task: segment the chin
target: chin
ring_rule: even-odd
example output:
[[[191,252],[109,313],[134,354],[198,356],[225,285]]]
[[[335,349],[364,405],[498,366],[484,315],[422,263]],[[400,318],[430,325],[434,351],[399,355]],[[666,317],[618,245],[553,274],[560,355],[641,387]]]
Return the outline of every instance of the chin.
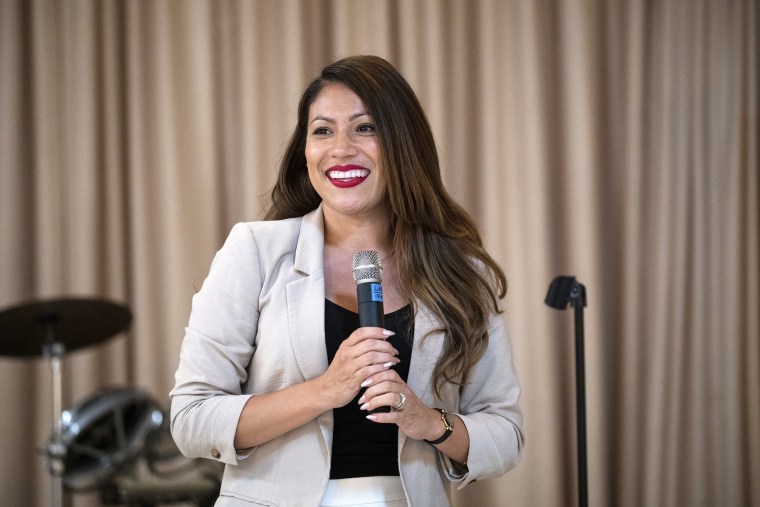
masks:
[[[347,216],[353,216],[370,215],[376,213],[384,213],[384,207],[380,206],[367,206],[366,203],[324,203],[335,212]]]

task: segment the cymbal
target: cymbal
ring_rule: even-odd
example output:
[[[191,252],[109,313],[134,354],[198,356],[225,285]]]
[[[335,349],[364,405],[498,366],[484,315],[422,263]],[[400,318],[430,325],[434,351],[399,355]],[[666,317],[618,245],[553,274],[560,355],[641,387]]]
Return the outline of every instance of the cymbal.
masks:
[[[51,341],[63,344],[67,353],[103,341],[128,328],[133,316],[126,306],[102,299],[64,298],[38,301],[17,306],[0,312],[0,355],[19,356],[35,356],[43,354],[43,346]]]

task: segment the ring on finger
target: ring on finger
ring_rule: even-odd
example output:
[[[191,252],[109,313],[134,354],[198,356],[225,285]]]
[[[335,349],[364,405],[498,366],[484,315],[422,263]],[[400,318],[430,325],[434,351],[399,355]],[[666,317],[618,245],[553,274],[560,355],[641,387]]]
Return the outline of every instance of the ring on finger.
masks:
[[[403,409],[406,400],[406,396],[405,395],[401,393],[397,393],[399,397],[399,402],[395,405],[391,407],[394,410],[399,411]]]

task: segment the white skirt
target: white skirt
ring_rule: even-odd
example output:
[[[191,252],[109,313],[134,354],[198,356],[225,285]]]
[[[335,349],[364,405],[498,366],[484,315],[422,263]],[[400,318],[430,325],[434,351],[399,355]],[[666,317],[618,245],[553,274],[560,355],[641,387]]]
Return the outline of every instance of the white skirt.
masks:
[[[326,491],[321,503],[321,507],[345,507],[352,506],[375,507],[406,507],[407,503],[400,477],[396,476],[373,476],[371,477],[363,477],[329,480]]]

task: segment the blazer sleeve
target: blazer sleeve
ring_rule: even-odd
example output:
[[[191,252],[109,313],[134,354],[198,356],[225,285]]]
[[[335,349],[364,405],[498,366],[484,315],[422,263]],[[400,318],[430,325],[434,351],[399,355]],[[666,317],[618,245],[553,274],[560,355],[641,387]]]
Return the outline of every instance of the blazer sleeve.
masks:
[[[459,489],[474,481],[501,476],[518,464],[522,453],[524,438],[522,430],[522,413],[519,406],[520,388],[514,366],[508,334],[503,316],[494,314],[489,321],[489,341],[486,351],[471,371],[467,383],[460,389],[459,415],[468,430],[470,442],[467,464],[464,468],[439,453],[444,462],[444,469],[451,480],[459,483]]]
[[[181,349],[179,366],[175,376],[175,386],[171,392],[171,433],[180,451],[188,457],[200,457],[218,460],[228,464],[237,464],[239,457],[234,447],[234,437],[241,412],[250,395],[242,394],[241,387],[247,379],[247,368],[252,358],[258,319],[258,302],[263,280],[255,241],[250,224],[241,223],[234,226],[223,246],[215,256],[201,290],[193,297],[192,308]]]

